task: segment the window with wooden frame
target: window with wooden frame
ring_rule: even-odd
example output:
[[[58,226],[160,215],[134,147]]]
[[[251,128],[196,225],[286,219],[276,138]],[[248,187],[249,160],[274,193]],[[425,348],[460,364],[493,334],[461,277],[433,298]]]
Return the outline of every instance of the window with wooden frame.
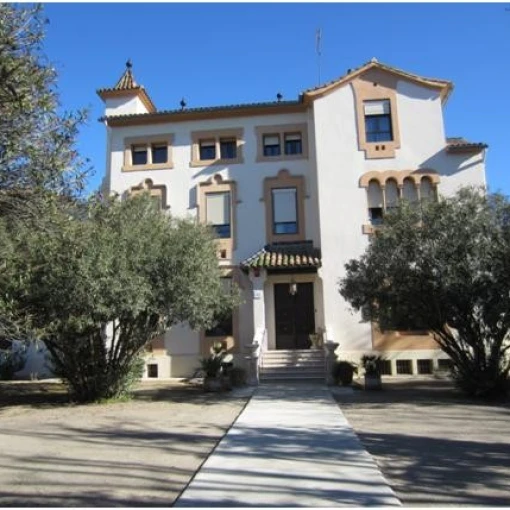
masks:
[[[223,130],[192,132],[192,148],[191,161],[190,165],[194,167],[218,164],[234,164],[243,163],[243,155],[242,151],[243,143],[243,128],[224,129]]]
[[[304,159],[308,158],[307,124],[294,124],[267,126],[256,126],[256,132],[258,149],[257,150],[257,161],[272,161],[298,159]]]
[[[173,135],[169,134],[163,134],[138,138],[126,138],[124,142],[125,146],[124,151],[124,163],[121,171],[132,171],[149,170],[170,169],[174,167],[171,158],[171,151]]]

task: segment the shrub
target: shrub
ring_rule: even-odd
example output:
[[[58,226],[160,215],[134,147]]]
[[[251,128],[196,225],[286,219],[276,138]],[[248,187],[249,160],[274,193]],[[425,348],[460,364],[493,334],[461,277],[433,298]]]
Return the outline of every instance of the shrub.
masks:
[[[365,375],[369,375],[380,376],[381,374],[381,365],[384,360],[383,356],[364,354],[361,359],[361,363],[365,373]]]

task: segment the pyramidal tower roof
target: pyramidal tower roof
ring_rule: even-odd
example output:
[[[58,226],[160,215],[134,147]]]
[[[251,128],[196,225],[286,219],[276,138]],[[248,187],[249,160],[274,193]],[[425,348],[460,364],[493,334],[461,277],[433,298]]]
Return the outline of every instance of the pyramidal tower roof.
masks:
[[[116,97],[124,97],[127,95],[134,95],[139,97],[142,102],[143,102],[149,113],[155,113],[157,110],[154,104],[147,93],[144,87],[138,84],[135,79],[132,69],[133,65],[130,59],[126,63],[126,69],[114,87],[108,88],[104,88],[97,90],[97,94],[104,100]]]
[[[126,69],[125,71],[117,83],[112,89],[119,90],[127,90],[139,87],[134,78],[132,70],[132,63],[130,59],[126,63]]]

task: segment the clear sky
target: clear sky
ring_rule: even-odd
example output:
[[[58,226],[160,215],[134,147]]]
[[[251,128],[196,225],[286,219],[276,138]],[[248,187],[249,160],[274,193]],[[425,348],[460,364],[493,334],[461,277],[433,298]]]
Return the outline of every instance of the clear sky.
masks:
[[[98,88],[114,86],[124,70],[126,59],[131,58],[136,81],[144,86],[158,109],[177,109],[182,96],[193,107],[275,100],[277,92],[281,92],[286,100],[296,99],[300,92],[318,84],[318,68],[315,36],[318,26],[322,31],[321,81],[332,80],[376,57],[381,62],[422,76],[451,80],[455,87],[445,108],[446,136],[463,136],[470,141],[488,143],[487,176],[490,189],[510,194],[510,3],[281,3],[277,4],[193,3],[49,3],[44,7],[48,19],[45,53],[58,69],[61,102],[64,109],[90,108],[90,119],[80,132],[79,149],[83,156],[90,158],[96,171],[88,189],[97,189],[104,173],[106,137],[105,127],[97,120],[103,113],[103,103],[95,93]]]

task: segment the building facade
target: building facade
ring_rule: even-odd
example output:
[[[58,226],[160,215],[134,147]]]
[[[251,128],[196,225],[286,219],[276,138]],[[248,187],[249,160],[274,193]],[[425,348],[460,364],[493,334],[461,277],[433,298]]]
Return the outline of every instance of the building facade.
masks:
[[[410,329],[383,332],[351,310],[338,292],[338,281],[344,274],[344,263],[361,255],[375,229],[382,223],[384,213],[397,205],[401,197],[412,201],[435,200],[451,194],[462,185],[485,185],[485,144],[445,137],[443,108],[454,86],[448,81],[421,77],[383,64],[374,59],[336,80],[302,93],[297,100],[247,104],[199,108],[157,110],[146,90],[135,82],[130,62],[116,86],[97,91],[104,103],[108,161],[102,191],[123,197],[147,191],[169,214],[211,224],[218,237],[218,260],[227,286],[231,280],[241,288],[242,305],[210,331],[191,331],[185,324],[174,327],[153,344],[147,356],[147,377],[186,377],[192,375],[214,341],[221,341],[240,360],[255,340],[263,346],[263,351],[307,349],[320,338],[338,343],[337,355],[357,362],[363,353],[380,352],[388,360],[385,370],[391,373],[428,373],[445,358],[427,332]]]

